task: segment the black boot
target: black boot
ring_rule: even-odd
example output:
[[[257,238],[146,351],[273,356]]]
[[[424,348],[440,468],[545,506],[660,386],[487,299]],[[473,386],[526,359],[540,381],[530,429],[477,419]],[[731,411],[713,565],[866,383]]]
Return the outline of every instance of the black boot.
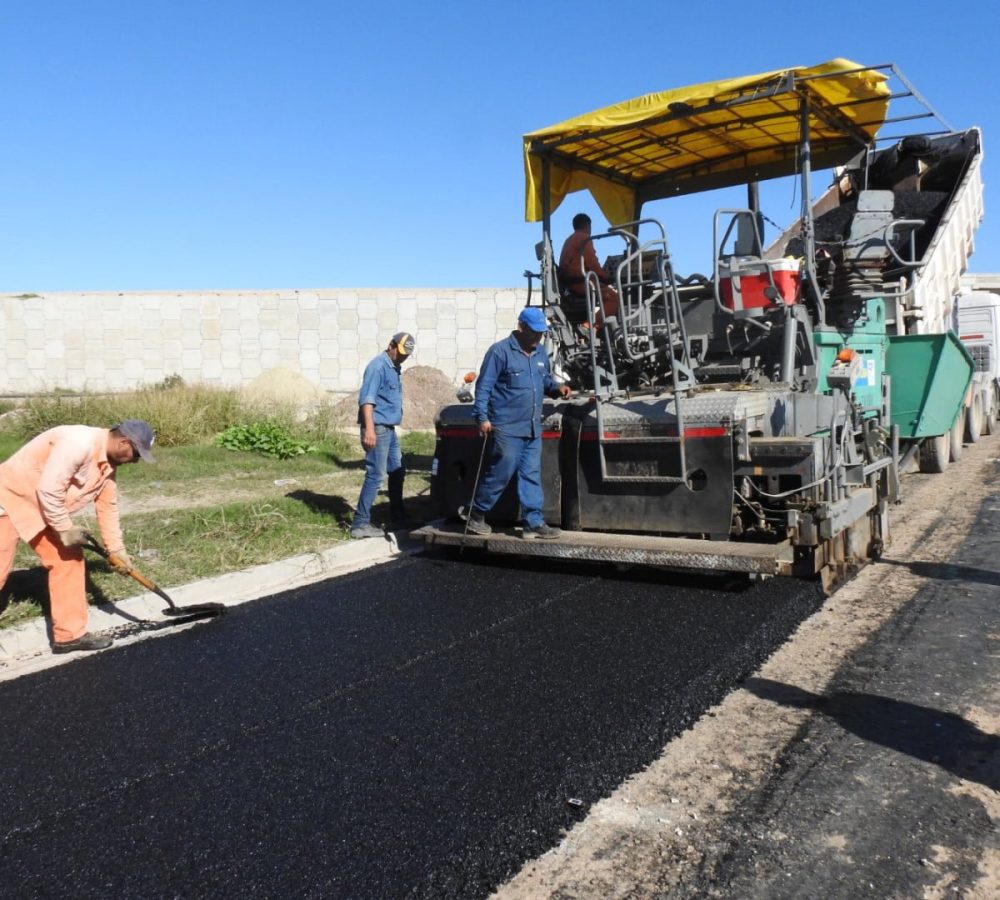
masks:
[[[466,515],[461,516],[467,521],[466,531],[473,534],[486,536],[492,533],[492,529],[485,519],[485,513],[473,506]]]
[[[113,638],[106,636],[95,635],[88,632],[72,641],[60,642],[52,641],[51,648],[53,653],[61,654],[79,651],[94,651],[106,649],[113,644]]]
[[[405,469],[401,468],[388,473],[388,491],[390,506],[390,518],[393,526],[397,528],[410,527],[417,523],[408,516],[403,500],[403,485],[406,473]]]

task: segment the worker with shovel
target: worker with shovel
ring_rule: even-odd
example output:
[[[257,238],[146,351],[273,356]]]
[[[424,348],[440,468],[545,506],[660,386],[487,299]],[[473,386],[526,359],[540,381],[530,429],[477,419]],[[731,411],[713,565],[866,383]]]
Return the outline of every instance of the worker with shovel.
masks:
[[[120,565],[130,570],[132,562],[124,548],[117,501],[116,467],[139,460],[155,461],[150,451],[154,441],[153,428],[144,420],[128,419],[110,428],[70,425],[57,426],[38,435],[0,465],[0,589],[10,572],[19,538],[30,544],[48,571],[53,653],[102,650],[114,643],[111,637],[92,635],[87,630],[88,615],[82,547],[88,535],[70,517],[93,500],[102,540]]]

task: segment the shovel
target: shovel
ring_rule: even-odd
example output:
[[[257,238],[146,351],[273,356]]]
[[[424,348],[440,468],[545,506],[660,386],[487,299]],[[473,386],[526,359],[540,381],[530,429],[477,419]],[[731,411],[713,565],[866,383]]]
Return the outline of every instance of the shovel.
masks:
[[[123,564],[119,558],[99,543],[93,535],[88,532],[84,532],[85,539],[83,546],[95,552],[104,558],[118,573],[131,577],[148,590],[156,594],[167,602],[168,608],[162,611],[165,616],[182,616],[192,618],[206,618],[218,616],[226,611],[226,605],[219,603],[208,603],[179,606],[169,597],[167,593],[136,570]]]

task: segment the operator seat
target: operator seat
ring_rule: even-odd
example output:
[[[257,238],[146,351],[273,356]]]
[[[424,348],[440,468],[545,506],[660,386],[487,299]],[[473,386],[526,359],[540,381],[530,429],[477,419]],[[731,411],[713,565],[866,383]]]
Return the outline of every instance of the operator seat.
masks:
[[[549,295],[561,308],[566,319],[571,326],[578,327],[588,320],[588,313],[586,297],[579,296],[571,292],[567,287],[568,279],[556,261],[550,240],[547,235],[535,245],[536,257],[542,263],[543,271],[543,278],[547,267],[550,279],[549,288]],[[545,265],[548,258],[548,266]]]

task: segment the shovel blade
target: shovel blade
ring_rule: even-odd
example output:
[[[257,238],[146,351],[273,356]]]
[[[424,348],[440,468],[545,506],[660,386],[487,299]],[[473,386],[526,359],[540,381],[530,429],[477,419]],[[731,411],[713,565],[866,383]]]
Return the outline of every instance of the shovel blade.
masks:
[[[163,614],[169,616],[188,616],[211,617],[223,614],[226,610],[226,605],[219,603],[207,603],[184,606],[173,606],[163,610]]]

